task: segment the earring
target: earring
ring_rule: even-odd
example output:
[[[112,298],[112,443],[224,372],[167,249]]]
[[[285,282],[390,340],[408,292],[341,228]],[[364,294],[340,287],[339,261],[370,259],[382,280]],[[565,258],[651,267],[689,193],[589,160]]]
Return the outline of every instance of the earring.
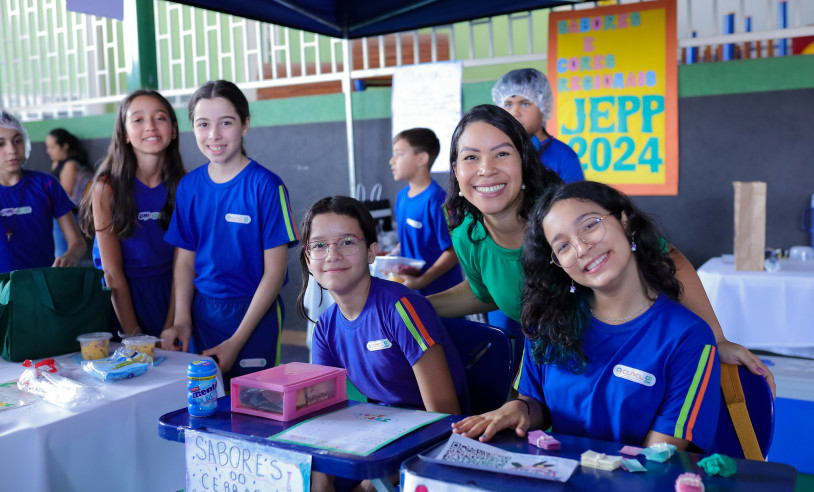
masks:
[[[635,241],[635,236],[631,236],[631,251],[633,252],[637,251],[637,245]]]
[[[575,293],[576,290],[575,285],[573,280],[572,278],[570,289],[569,287],[569,291],[571,294]]]
[[[521,190],[525,190],[526,189],[526,185],[524,184],[521,185]]]
[[[459,197],[463,197],[464,196],[461,190],[460,192],[459,190],[458,195]]]

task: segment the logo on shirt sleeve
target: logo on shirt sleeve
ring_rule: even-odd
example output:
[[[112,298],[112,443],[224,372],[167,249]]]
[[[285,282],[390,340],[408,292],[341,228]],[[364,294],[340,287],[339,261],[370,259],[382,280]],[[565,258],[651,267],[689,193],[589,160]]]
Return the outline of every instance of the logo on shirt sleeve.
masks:
[[[226,221],[229,222],[243,224],[249,224],[251,221],[251,217],[247,215],[236,214],[228,213],[225,217]]]
[[[392,344],[389,340],[385,339],[380,339],[382,340],[370,341],[366,344],[366,348],[370,351],[375,351],[387,349],[391,348]]]
[[[423,224],[420,222],[410,218],[407,218],[406,221],[407,224],[414,228],[420,229],[423,228]]]
[[[619,364],[617,364],[613,370],[613,374],[618,377],[624,379],[646,386],[651,387],[655,384],[656,380],[655,376],[647,372]]]

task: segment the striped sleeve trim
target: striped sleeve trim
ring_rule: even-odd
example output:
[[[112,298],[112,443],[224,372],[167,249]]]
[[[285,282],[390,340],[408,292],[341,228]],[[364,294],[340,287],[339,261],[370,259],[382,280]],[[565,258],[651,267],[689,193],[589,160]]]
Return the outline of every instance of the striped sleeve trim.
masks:
[[[413,306],[406,297],[402,297],[395,305],[395,306],[401,317],[411,334],[423,351],[434,345],[434,341],[427,331],[421,320],[418,316]]]
[[[674,437],[692,442],[692,433],[709,381],[716,354],[716,347],[712,345],[705,345],[702,353],[699,359],[693,379],[686,396],[675,427]]]
[[[288,235],[289,242],[294,242],[300,240],[293,220],[293,215],[290,206],[290,201],[285,186],[279,185],[278,189],[287,233]]]
[[[514,379],[512,387],[515,391],[519,390],[519,384],[522,374],[524,368],[525,354],[525,348],[524,348],[518,368],[517,373]]]

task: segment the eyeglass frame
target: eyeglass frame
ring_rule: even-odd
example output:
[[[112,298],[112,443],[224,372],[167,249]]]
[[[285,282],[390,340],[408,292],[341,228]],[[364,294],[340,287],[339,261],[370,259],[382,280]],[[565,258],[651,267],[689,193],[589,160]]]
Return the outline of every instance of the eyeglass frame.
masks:
[[[579,233],[568,240],[567,242],[577,250],[577,244],[573,241],[578,238],[583,244],[591,246],[596,244],[604,239],[605,235],[603,234],[602,238],[595,242],[589,242],[583,239]],[[550,264],[553,264],[561,268],[569,268],[577,263],[575,262],[567,266],[562,266],[557,258],[553,245],[551,245],[551,255]],[[595,218],[597,224],[601,224],[603,228],[605,227],[604,220],[605,218],[615,214],[609,213],[600,217],[587,219],[581,223],[583,224],[590,220],[594,220]],[[608,232],[605,229],[605,234]]]
[[[311,241],[305,244],[304,247],[305,255],[310,259],[316,261],[321,261],[328,257],[333,248],[335,245],[337,253],[344,257],[349,256],[353,256],[359,252],[359,247],[363,242],[368,244],[367,240],[354,234],[348,234],[338,237],[335,241],[331,242],[321,240]],[[338,242],[349,237],[353,237],[361,242],[357,244],[357,249],[354,253],[346,254],[342,253],[339,249]],[[317,258],[312,257],[309,247],[312,243],[325,243],[328,247],[326,250],[325,257]]]

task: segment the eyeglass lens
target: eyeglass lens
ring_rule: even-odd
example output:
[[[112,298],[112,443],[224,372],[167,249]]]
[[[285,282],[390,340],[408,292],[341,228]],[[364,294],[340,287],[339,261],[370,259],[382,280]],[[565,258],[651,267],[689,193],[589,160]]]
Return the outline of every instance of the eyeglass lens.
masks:
[[[574,240],[579,239],[585,244],[592,245],[601,241],[604,237],[605,233],[605,229],[603,220],[606,216],[589,218],[581,224],[575,237],[568,241],[559,242],[553,245],[551,257],[553,262],[558,266],[566,268],[575,265],[577,258],[577,249],[574,244]]]
[[[338,253],[344,256],[349,256],[358,252],[361,239],[354,236],[347,236],[332,242],[324,241],[314,241],[307,244],[306,252],[311,259],[318,260],[326,258],[330,251],[332,246],[336,246]]]

